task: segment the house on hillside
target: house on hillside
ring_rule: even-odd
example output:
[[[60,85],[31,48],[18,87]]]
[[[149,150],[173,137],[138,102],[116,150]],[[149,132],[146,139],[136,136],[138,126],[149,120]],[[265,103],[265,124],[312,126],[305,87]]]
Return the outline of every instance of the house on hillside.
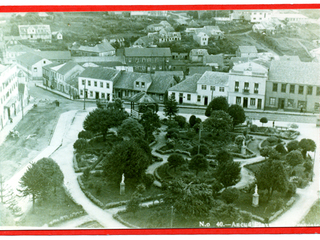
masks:
[[[121,73],[122,72],[114,69],[98,67],[99,68],[93,67],[87,67],[78,77],[78,89],[80,98],[97,99],[106,99],[106,101],[113,101],[113,97],[114,85],[116,81]]]
[[[125,48],[125,50],[124,54],[126,63],[128,66],[132,66],[134,67],[134,71],[139,72],[148,72],[148,73],[156,71],[166,71],[171,69],[170,61],[171,59],[171,53],[170,48]]]
[[[200,46],[207,46],[208,44],[209,36],[204,32],[200,32],[193,35],[193,40],[197,42]]]
[[[52,38],[52,34],[51,32],[50,25],[19,25],[18,28],[19,28],[19,32],[21,39],[26,40],[35,41],[39,40],[47,42],[51,42]]]
[[[63,34],[60,32],[52,32],[52,39],[57,40],[63,40]]]
[[[192,49],[190,52],[189,56],[189,60],[192,62],[199,62],[203,63],[203,61],[204,57],[209,55],[207,50],[205,49]]]
[[[24,71],[27,75],[28,80],[43,80],[43,67],[47,65],[52,63],[51,61],[38,55],[31,53],[26,53],[22,55],[21,55],[16,58],[17,62],[19,68]]]
[[[244,108],[255,109],[264,109],[265,103],[266,82],[268,78],[268,69],[262,65],[252,62],[248,62],[235,65],[233,67],[229,72],[229,104],[236,104],[240,105]]]
[[[37,52],[33,49],[21,44],[17,43],[18,44],[11,44],[6,46],[3,53],[3,62],[4,64],[8,64],[15,63],[18,56],[22,55],[26,53],[33,53]]]
[[[258,52],[256,47],[254,46],[239,46],[236,52],[236,57],[256,57],[258,56]]]
[[[133,43],[133,47],[142,47],[146,48],[152,46],[154,41],[153,38],[151,38],[147,36],[142,36],[144,37],[141,37],[138,39]]]
[[[266,92],[266,109],[293,111],[314,112],[319,113],[320,91],[320,83],[319,79],[320,73],[320,67],[319,63],[313,62],[285,61],[272,61],[269,72],[269,77],[267,81]]]
[[[47,65],[43,67],[43,78],[44,76],[43,83],[44,85],[65,93],[69,94],[72,98],[76,97],[78,94],[78,90],[77,86],[73,86],[69,84],[69,82],[78,77],[85,69],[85,68],[74,62],[60,63],[56,62]]]
[[[102,57],[109,56],[113,56],[116,54],[115,49],[110,43],[106,42],[102,42],[102,43],[96,45],[92,47],[90,46],[80,46],[76,44],[75,44],[68,49],[71,51],[71,55],[80,56],[98,56]]]

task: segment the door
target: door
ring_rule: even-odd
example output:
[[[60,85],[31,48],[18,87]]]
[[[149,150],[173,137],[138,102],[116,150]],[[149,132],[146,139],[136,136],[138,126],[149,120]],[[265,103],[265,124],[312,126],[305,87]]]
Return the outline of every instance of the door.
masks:
[[[243,99],[243,108],[247,108],[248,106],[248,99],[249,98],[245,97]]]
[[[204,98],[204,105],[207,106],[208,104],[208,97],[206,95]]]
[[[179,96],[179,104],[182,104],[183,102],[183,93],[180,93]]]
[[[98,99],[99,99],[99,92],[95,92],[95,98]]]
[[[260,109],[262,108],[262,99],[258,99],[258,101],[257,108]]]
[[[281,98],[279,98],[278,108],[283,109],[284,109],[285,99]]]

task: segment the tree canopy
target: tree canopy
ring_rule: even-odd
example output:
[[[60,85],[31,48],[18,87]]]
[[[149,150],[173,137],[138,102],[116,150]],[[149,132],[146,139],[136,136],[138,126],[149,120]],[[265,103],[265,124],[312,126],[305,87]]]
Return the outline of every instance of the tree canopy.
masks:
[[[302,150],[302,152],[301,152],[304,158],[306,158],[306,155],[307,151],[311,151],[314,152],[316,148],[316,146],[315,142],[311,139],[308,139],[304,138],[300,140],[299,145],[299,146]]]
[[[221,110],[225,112],[228,112],[229,105],[227,101],[226,97],[220,96],[215,98],[209,103],[209,104],[206,109],[205,114],[208,117],[210,117],[212,113],[212,111]]]
[[[237,183],[240,179],[240,174],[241,170],[240,163],[238,162],[230,161],[226,161],[228,162],[219,163],[217,169],[217,179],[225,186],[223,187],[228,187],[233,185]]]
[[[207,170],[209,165],[207,160],[203,155],[199,154],[198,154],[191,159],[189,163],[189,168],[196,171],[196,174],[197,176],[200,171],[205,171]]]
[[[177,154],[173,154],[168,157],[168,161],[169,165],[173,167],[176,170],[177,167],[185,163],[186,161],[181,155]]]
[[[229,114],[224,111],[220,110],[214,110],[216,111],[212,111],[211,116],[204,121],[203,123],[204,127],[207,131],[211,131],[214,135],[219,136],[225,136],[224,134],[228,132],[232,129],[232,119]]]
[[[144,128],[145,134],[146,139],[148,142],[153,139],[153,132],[160,127],[161,127],[160,120],[160,119],[156,112],[151,112],[153,111],[149,110],[144,113],[143,113],[141,117],[140,122]]]
[[[127,137],[130,139],[134,139],[138,138],[139,139],[143,139],[145,135],[145,133],[142,125],[136,120],[130,117],[130,118],[124,120],[120,126],[118,130],[118,135],[122,136],[123,137]]]
[[[232,117],[233,126],[235,126],[242,123],[246,120],[246,116],[243,108],[240,106],[236,104],[229,106],[227,113]]]
[[[171,120],[173,116],[174,116],[178,113],[179,109],[178,108],[178,104],[173,95],[171,95],[164,103],[164,108],[163,110],[165,114],[165,116],[168,116],[170,120]]]
[[[290,165],[294,167],[299,164],[302,164],[304,161],[304,159],[300,151],[298,150],[294,150],[290,152],[286,155],[286,160],[288,163]]]

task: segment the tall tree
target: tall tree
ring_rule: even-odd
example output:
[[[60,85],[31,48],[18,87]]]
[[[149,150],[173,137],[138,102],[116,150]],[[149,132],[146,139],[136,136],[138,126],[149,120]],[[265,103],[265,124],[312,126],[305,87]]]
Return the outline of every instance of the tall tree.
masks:
[[[169,166],[173,167],[176,172],[176,168],[181,165],[185,163],[186,161],[181,155],[177,154],[173,154],[169,156],[168,159]]]
[[[145,133],[143,127],[137,120],[130,117],[130,118],[124,120],[120,126],[118,130],[118,134],[123,137],[127,137],[130,139],[143,139],[145,135]]]
[[[297,150],[299,147],[299,141],[295,140],[292,140],[294,141],[290,141],[289,144],[288,142],[286,146],[288,151],[289,152],[290,152],[294,150]]]
[[[240,174],[241,170],[240,163],[232,161],[225,161],[227,162],[219,163],[216,171],[218,180],[225,186],[223,187],[228,187],[233,185],[237,183],[240,179]]]
[[[232,129],[232,120],[229,114],[221,110],[216,110],[218,111],[212,111],[212,113],[210,117],[206,119],[203,123],[204,127],[207,131],[211,131],[214,135],[217,135],[222,136],[222,137]]]
[[[160,120],[160,119],[157,113],[150,111],[152,110],[147,110],[141,117],[140,122],[144,128],[146,140],[149,142],[150,139],[152,139],[153,133],[155,130],[161,127]]]
[[[246,116],[243,108],[240,106],[236,104],[232,105],[228,108],[228,114],[232,117],[233,127],[244,122],[246,118]]]
[[[268,192],[268,201],[269,201],[273,194],[274,190],[276,190],[280,192],[286,192],[287,190],[288,185],[289,181],[287,173],[285,168],[282,162],[280,161],[271,160],[267,160],[267,161],[263,163],[259,170],[256,174],[257,184],[260,190],[261,189],[266,189]]]
[[[302,150],[302,152],[301,152],[304,158],[306,158],[306,155],[307,151],[311,151],[314,152],[316,148],[316,146],[315,142],[311,139],[308,139],[304,138],[300,140],[299,145],[299,146]]]
[[[209,103],[209,104],[206,109],[205,114],[208,118],[209,116],[210,118],[212,111],[221,110],[225,112],[227,112],[229,107],[229,105],[227,101],[226,97],[220,96],[215,98]]]
[[[168,116],[170,120],[171,120],[173,116],[174,116],[178,113],[179,109],[178,108],[178,104],[173,95],[171,95],[168,100],[167,99],[164,103],[164,110],[163,110],[165,114],[165,116]]]
[[[207,159],[202,155],[200,154],[195,156],[190,160],[189,164],[189,168],[196,171],[196,174],[197,176],[200,171],[205,171],[207,170],[209,165]]]
[[[290,165],[294,167],[299,164],[302,164],[304,160],[302,155],[300,151],[298,150],[294,150],[290,152],[286,155],[286,160],[288,163]]]

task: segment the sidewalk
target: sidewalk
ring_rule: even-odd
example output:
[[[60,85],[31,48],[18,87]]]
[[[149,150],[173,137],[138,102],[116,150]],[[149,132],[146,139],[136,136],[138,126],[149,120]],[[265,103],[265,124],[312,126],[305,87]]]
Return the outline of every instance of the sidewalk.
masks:
[[[7,136],[10,132],[10,131],[14,129],[19,122],[21,121],[22,117],[22,112],[20,111],[16,116],[12,117],[13,122],[12,123],[8,122],[7,125],[5,125],[3,129],[0,130],[0,146],[4,142]],[[29,105],[24,107],[23,111],[25,116],[28,112],[28,111],[32,109],[33,107],[33,103],[29,103]]]

